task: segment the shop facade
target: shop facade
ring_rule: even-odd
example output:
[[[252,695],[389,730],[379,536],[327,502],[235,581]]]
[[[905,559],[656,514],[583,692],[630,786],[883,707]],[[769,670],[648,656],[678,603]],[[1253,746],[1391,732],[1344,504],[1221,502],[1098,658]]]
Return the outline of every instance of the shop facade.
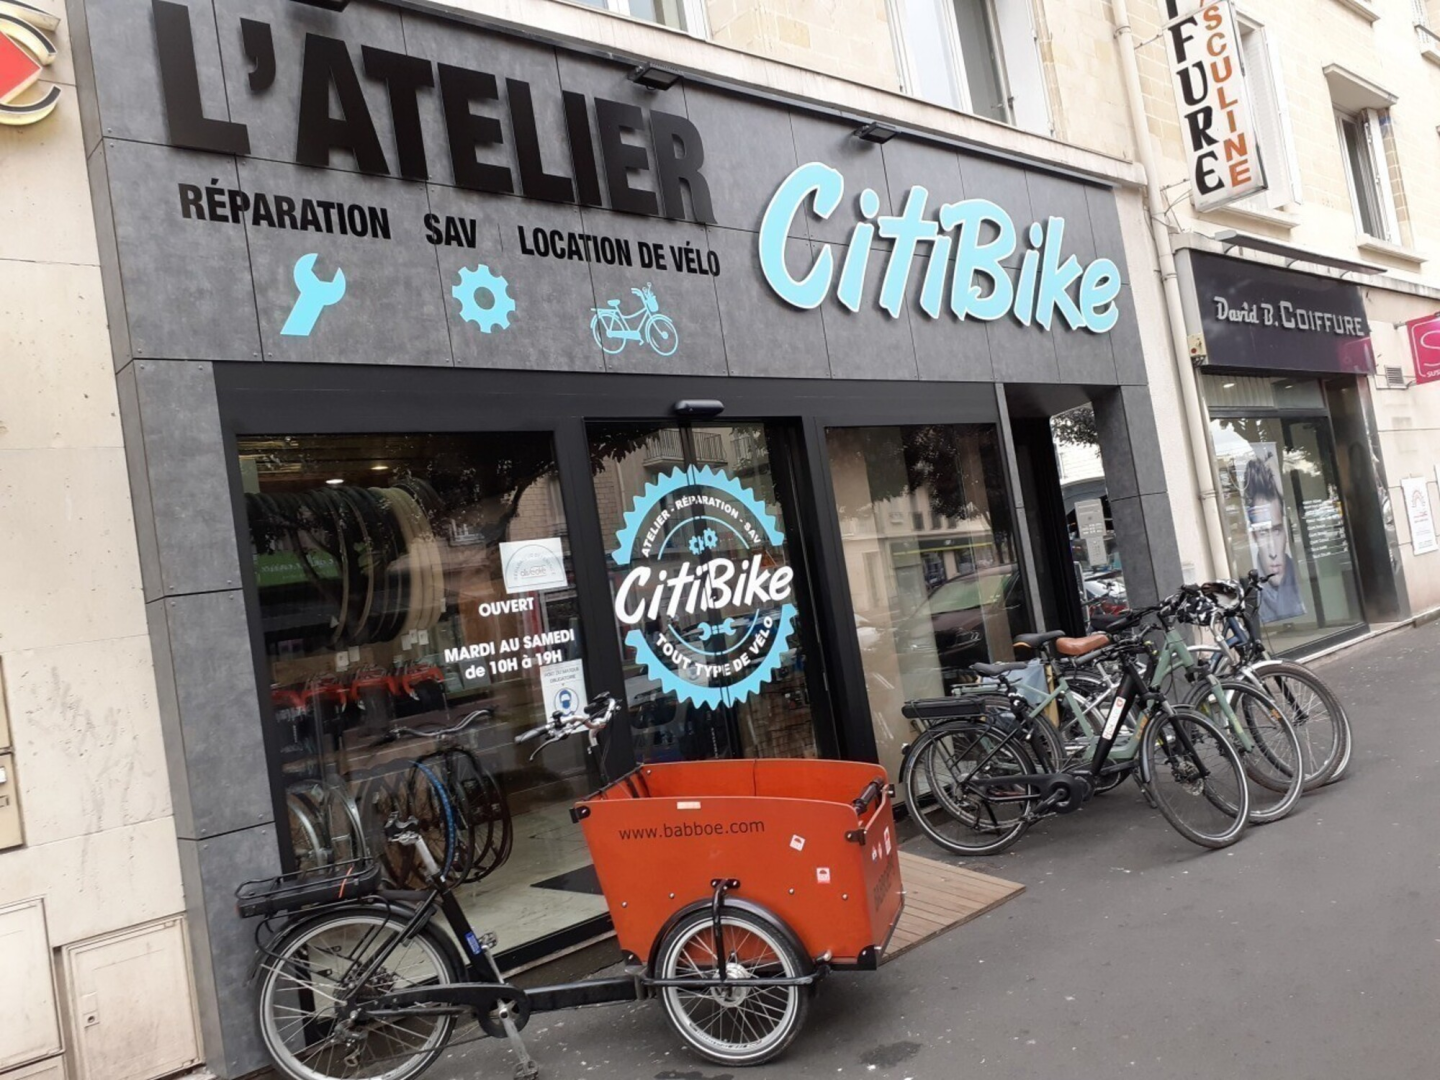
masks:
[[[1188,330],[1203,338],[1204,363],[1200,377],[1222,521],[1233,572],[1271,575],[1260,612],[1270,648],[1277,653],[1312,651],[1364,632],[1370,624],[1393,621],[1409,611],[1406,588],[1371,389],[1376,366],[1371,320],[1362,288],[1354,282],[1200,250],[1184,250],[1177,259],[1186,292]]]
[[[1121,566],[1132,604],[1170,590],[1180,574],[1116,192],[1106,177],[908,129],[877,143],[851,114],[687,71],[676,81],[637,62],[399,6],[354,2],[340,15],[272,0],[239,6],[141,1],[91,6],[82,28],[102,266],[187,891],[207,1060],[231,1076],[263,1065],[243,984],[253,942],[230,899],[241,880],[375,853],[376,824],[394,807],[425,812],[417,760],[464,795],[468,867],[462,899],[514,968],[605,933],[604,906],[567,807],[596,783],[582,748],[555,746],[534,757],[514,736],[606,689],[626,705],[605,749],[612,771],[650,760],[731,756],[840,756],[899,764],[903,700],[947,693],[970,662],[1007,657],[1016,631],[1083,622],[1050,417],[1087,406],[1105,468],[1099,564]]]

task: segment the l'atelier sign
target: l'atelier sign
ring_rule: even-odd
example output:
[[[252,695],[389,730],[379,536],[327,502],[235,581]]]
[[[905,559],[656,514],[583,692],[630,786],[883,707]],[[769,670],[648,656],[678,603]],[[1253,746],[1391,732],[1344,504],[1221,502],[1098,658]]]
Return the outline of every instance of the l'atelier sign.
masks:
[[[704,150],[700,133],[687,118],[655,109],[644,111],[636,105],[599,98],[593,100],[599,146],[592,140],[587,97],[574,91],[561,92],[573,176],[548,172],[543,161],[531,88],[525,80],[503,79],[515,143],[511,150],[515,167],[477,160],[477,151],[504,143],[500,119],[471,109],[501,100],[496,75],[362,45],[360,69],[366,79],[385,86],[395,133],[394,170],[377,133],[349,47],[343,40],[307,32],[302,54],[295,160],[299,165],[327,167],[334,152],[349,153],[363,173],[424,181],[431,176],[420,116],[420,98],[438,88],[456,186],[483,192],[603,207],[600,178],[603,171],[610,207],[619,211],[715,223],[710,194],[703,174]],[[250,153],[249,131],[243,123],[204,116],[188,7],[165,0],[152,2],[170,144],[178,147],[244,156]],[[274,84],[278,59],[270,23],[241,18],[243,50],[252,68],[246,82],[251,94],[265,94]],[[632,187],[629,174],[648,171],[648,151],[625,137],[645,137],[650,132],[659,192]],[[341,115],[331,115],[332,89]],[[689,216],[681,190],[689,191]]]
[[[1210,364],[1221,367],[1320,372],[1369,372],[1375,369],[1370,330],[1359,289],[1355,285],[1327,278],[1200,252],[1190,252],[1196,296]]]

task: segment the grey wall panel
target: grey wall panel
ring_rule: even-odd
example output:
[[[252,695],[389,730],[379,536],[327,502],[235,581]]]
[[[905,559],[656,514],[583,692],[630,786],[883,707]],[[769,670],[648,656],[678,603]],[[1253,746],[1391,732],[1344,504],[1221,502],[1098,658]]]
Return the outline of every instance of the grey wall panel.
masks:
[[[1123,386],[1118,391],[1123,401],[1130,443],[1135,461],[1136,487],[1139,493],[1146,496],[1164,493],[1167,489],[1159,436],[1151,397],[1146,387]]]
[[[262,765],[266,760],[253,658],[243,595],[239,590],[172,597],[155,602],[162,610],[172,669],[157,673],[157,682],[170,678],[178,716],[166,722],[168,738],[179,736],[190,781],[191,839],[205,838],[271,821],[273,814],[269,775]],[[162,705],[171,698],[169,688],[159,696]]]
[[[260,1038],[249,975],[255,952],[254,923],[239,919],[234,908],[234,890],[240,883],[278,874],[278,847],[274,824],[267,823],[207,840],[179,840],[180,867],[186,899],[192,957],[207,1070],[229,1080],[271,1065]]]
[[[259,343],[245,232],[242,225],[183,218],[178,182],[205,188],[214,181],[227,190],[239,186],[233,158],[106,138],[104,148],[131,346],[134,356],[174,359],[258,360]]]
[[[1104,467],[1107,497],[1112,500],[1135,497],[1140,493],[1136,471],[1135,449],[1131,439],[1125,399],[1117,388],[1092,395],[1099,447]],[[1141,443],[1141,452],[1159,456],[1159,447],[1151,443]],[[1154,425],[1150,425],[1152,439]]]
[[[1058,313],[1052,323],[1052,334],[1059,367],[1059,380],[1066,383],[1112,385],[1117,381],[1113,350],[1108,334],[1095,333],[1085,329],[1070,330]]]
[[[1090,223],[1096,251],[1099,256],[1111,258],[1120,269],[1122,280],[1128,283],[1130,279],[1127,262],[1124,257],[1125,246],[1114,192],[1106,189],[1087,187],[1084,192],[1089,212]]]
[[[563,238],[584,229],[578,208],[518,199],[486,199],[456,188],[430,186],[430,205],[442,220],[453,216],[459,225],[473,220],[477,227],[477,247],[438,246],[440,283],[456,366],[546,370],[604,371],[604,356],[590,333],[589,322],[595,301],[589,262],[540,256],[534,244],[533,229],[545,230],[547,244],[556,230]],[[506,292],[516,306],[506,329],[491,321],[487,314],[495,302],[487,291],[476,295],[476,304],[487,312],[480,323],[463,319],[461,302],[452,291],[461,286],[461,269],[473,271],[482,265],[506,283]],[[523,250],[517,230],[522,227],[530,237]]]
[[[809,233],[812,237],[843,244],[848,243],[851,230],[858,219],[857,200],[866,187],[874,188],[879,198],[880,214],[892,213],[892,202],[887,181],[884,156],[881,146],[855,138],[855,124],[796,112],[792,114],[792,127],[797,161],[802,164],[813,161],[820,161],[838,170],[845,179],[844,193],[840,203],[828,219],[821,219],[807,212]]]
[[[495,35],[461,29],[452,24],[407,12],[404,16],[404,52],[442,64],[493,74],[497,81],[498,101],[472,103],[471,112],[499,120],[504,144],[478,148],[474,159],[510,169],[514,193],[524,193],[515,160],[515,140],[506,79],[515,79],[529,84],[542,163],[547,173],[573,178],[573,165],[567,136],[556,53],[553,48]],[[420,114],[432,182],[451,185],[456,181],[441,102],[437,71],[435,88],[420,95]],[[398,50],[398,39],[383,47]]]
[[[422,222],[430,207],[425,186],[336,170],[310,170],[247,158],[239,167],[245,190],[387,208],[392,239],[299,231],[246,225],[265,360],[449,366],[453,363],[435,249],[426,240]],[[345,292],[339,301],[323,310],[307,337],[281,333],[296,303],[295,267],[302,255],[319,255],[313,271],[321,280],[332,280],[338,269],[345,272]]]
[[[1019,268],[1024,250],[1024,231],[1035,217],[1026,180],[1027,172],[1019,167],[1000,162],[961,155],[961,169],[967,198],[983,198],[995,203],[1009,215],[1016,229],[1017,245],[1015,251],[1003,261],[1004,265]],[[994,231],[988,230],[983,240],[988,243],[994,239]]]
[[[637,107],[647,114],[651,108],[679,115],[686,115],[685,94],[677,88],[662,92],[649,91],[629,81],[626,76],[631,69],[625,65],[560,51],[556,51],[562,89]],[[646,170],[629,172],[628,182],[631,188],[658,194],[659,187],[655,173],[655,156],[648,132],[627,134],[623,140],[627,145],[644,148],[648,165]],[[600,173],[600,190],[607,192],[606,206],[613,206],[613,200],[605,175],[594,101],[587,102],[592,143]]]
[[[148,473],[148,490],[160,576],[158,591],[146,580],[147,599],[240,587],[239,559],[212,367],[208,364],[141,360],[134,363],[144,460]]]
[[[1168,595],[1183,583],[1183,571],[1178,548],[1173,515],[1168,494],[1160,492],[1140,496],[1144,519],[1144,525],[1149,543],[1158,597]]]
[[[116,375],[118,405],[126,455],[127,467],[141,570],[143,594],[148,601],[164,594],[164,586],[150,487],[151,479],[146,455],[143,425],[136,376],[136,365],[130,364]]]
[[[174,661],[170,646],[169,630],[164,599],[146,603],[147,626],[152,650],[157,696],[157,706],[160,717],[177,836],[194,837],[196,833],[191,797],[191,779],[186,758],[182,721],[176,687]]]
[[[216,3],[212,34],[217,26],[224,78],[232,119],[247,124],[252,155],[277,161],[295,161],[301,78],[306,34],[313,34],[345,40],[373,125],[393,176],[398,174],[394,152],[395,138],[385,85],[364,76],[360,47],[367,45],[395,52],[404,52],[399,13],[395,9],[367,3],[353,3],[341,14],[283,0],[222,0]],[[275,81],[265,92],[252,93],[247,82],[253,66],[245,55],[241,33],[242,17],[270,24],[275,52]],[[337,150],[329,155],[329,168],[358,171],[353,154]],[[331,115],[339,119],[344,114],[331,89]]]
[[[918,305],[918,296],[923,280],[923,268],[913,273],[909,295],[911,331],[920,378],[925,379],[959,381],[990,381],[995,378],[988,334],[985,323],[975,320],[961,321],[954,316],[949,307],[950,286],[953,276],[953,261],[946,285],[939,317],[931,319]]]
[[[86,0],[87,20],[102,136],[164,144],[168,133],[159,68],[151,0]],[[175,0],[188,8],[203,111],[206,117],[223,120],[229,117],[212,5],[208,0]]]
[[[99,142],[88,157],[89,183],[96,228],[96,236],[112,355],[116,371],[120,370],[132,360],[132,354],[124,286],[112,208],[109,173],[103,142]]]
[[[1033,215],[1025,222],[1016,222],[1019,246],[1022,251],[1028,247],[1026,232],[1028,224],[1035,221],[1048,228],[1048,217],[1062,217],[1065,222],[1063,244],[1060,254],[1060,261],[1073,254],[1082,267],[1097,258],[1095,239],[1090,224],[1086,186],[1045,174],[1031,172],[1025,176]],[[1113,259],[1117,253],[1103,252]]]
[[[94,151],[102,136],[88,28],[88,19],[84,0],[67,0],[65,14],[75,76],[75,86],[85,151],[88,157]]]
[[[917,186],[926,187],[929,196],[925,206],[925,218],[935,220],[943,203],[961,201],[965,196],[960,159],[957,152],[940,147],[898,138],[880,146],[894,214],[903,212],[910,188]],[[925,253],[926,246],[922,244],[920,252]]]
[[[1115,537],[1121,559],[1129,605],[1135,608],[1156,604],[1160,596],[1156,583],[1155,554],[1152,550],[1146,530],[1146,521],[1140,496],[1118,498],[1112,495],[1108,500]]]
[[[1116,324],[1109,334],[1119,383],[1144,386],[1148,382],[1144,354],[1138,324],[1139,313],[1135,309],[1135,300],[1131,285],[1123,285],[1117,301],[1120,314]],[[1164,320],[1164,312],[1155,312],[1152,317]]]
[[[919,374],[910,326],[912,315],[911,304],[903,304],[893,318],[877,304],[890,251],[877,242],[868,260],[859,311],[852,312],[831,295],[821,304],[832,378],[917,379]],[[837,287],[848,248],[832,243],[835,262],[835,279]]]
[[[587,209],[581,215],[588,232],[615,235],[631,235],[664,248],[667,269],[590,265],[596,307],[617,299],[619,310],[627,315],[637,312],[642,302],[630,290],[652,284],[659,311],[673,322],[680,343],[671,356],[663,356],[644,341],[613,342],[606,357],[606,369],[610,372],[713,375],[726,375],[726,359],[714,277],[676,271],[671,247],[683,250],[688,245],[703,260],[710,250],[704,226]],[[577,330],[589,338],[589,312],[580,312],[584,322],[577,322]],[[631,324],[639,329],[640,320],[631,319]],[[577,347],[585,339],[576,337]]]
[[[1060,381],[1059,367],[1053,335],[1033,325],[1026,327],[1009,316],[985,323],[996,380],[1004,382],[1029,383],[1054,383]]]
[[[715,280],[728,368],[730,375],[800,378],[827,378],[829,373],[823,317],[819,310],[802,311],[782,302],[762,279],[755,233],[719,228],[708,229],[711,247],[721,258],[722,274]],[[787,247],[787,265],[794,276],[806,274],[814,258],[812,243],[801,238],[791,238]]]
[[[763,105],[713,89],[688,85],[683,90],[689,117],[703,136],[705,153],[703,172],[707,180],[717,225],[756,232],[772,196],[787,176],[800,164],[796,156],[790,113],[782,108]],[[808,236],[805,214],[796,214],[788,231],[795,236]]]

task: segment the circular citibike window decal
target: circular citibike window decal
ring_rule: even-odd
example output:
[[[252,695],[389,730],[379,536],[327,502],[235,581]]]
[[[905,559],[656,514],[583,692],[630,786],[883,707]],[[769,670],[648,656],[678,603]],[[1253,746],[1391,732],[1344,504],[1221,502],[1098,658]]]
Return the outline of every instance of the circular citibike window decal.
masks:
[[[626,631],[624,640],[651,678],[689,703],[714,707],[742,702],[775,676],[794,626],[793,569],[776,563],[785,538],[765,504],[737,479],[707,467],[673,470],[648,484],[625,515],[612,558],[625,572],[615,594],[615,615]]]

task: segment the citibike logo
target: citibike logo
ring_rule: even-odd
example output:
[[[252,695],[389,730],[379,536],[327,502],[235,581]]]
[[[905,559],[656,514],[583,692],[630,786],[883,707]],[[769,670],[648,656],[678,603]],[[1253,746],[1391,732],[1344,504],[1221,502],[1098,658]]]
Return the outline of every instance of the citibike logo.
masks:
[[[716,470],[692,467],[672,471],[646,486],[626,515],[612,558],[626,571],[615,594],[616,619],[628,629],[624,641],[652,679],[691,704],[715,707],[743,702],[774,677],[794,628],[793,569],[775,563],[785,538],[765,504],[738,480]]]
[[[651,286],[647,285],[641,288],[632,288],[630,292],[640,300],[640,307],[629,315],[620,311],[620,299],[611,299],[606,306],[593,308],[590,328],[595,341],[606,354],[615,355],[622,352],[630,342],[646,344],[657,354],[666,358],[676,352],[679,342],[678,332],[671,318],[659,312],[658,302]]]

